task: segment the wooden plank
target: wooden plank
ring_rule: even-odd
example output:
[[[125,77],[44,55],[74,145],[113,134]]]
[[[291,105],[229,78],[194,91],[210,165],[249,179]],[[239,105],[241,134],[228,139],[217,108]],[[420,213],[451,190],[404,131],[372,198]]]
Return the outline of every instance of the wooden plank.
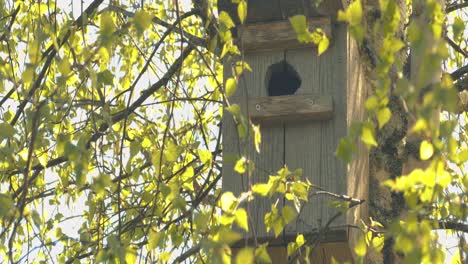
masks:
[[[347,70],[346,66],[347,60],[347,26],[341,23],[335,25],[334,32],[336,40],[324,58],[320,63],[320,78],[319,82],[324,86],[335,99],[334,119],[324,124],[322,128],[321,141],[321,147],[323,151],[321,162],[322,175],[320,179],[319,185],[328,191],[339,194],[346,194],[347,189],[346,166],[345,162],[337,158],[335,154],[339,141],[342,137],[346,136],[348,131],[346,122],[347,104],[346,96],[347,94]],[[328,204],[332,201],[337,201],[333,198],[324,196],[322,198],[323,207],[322,208],[323,224],[336,215],[338,210]],[[340,216],[331,226],[341,226],[346,224],[346,216]]]
[[[242,42],[242,46],[245,52],[272,50],[292,49],[294,48],[309,47],[313,45],[312,43],[300,43],[297,39],[297,34],[294,30],[289,20],[282,20],[284,21],[267,22],[263,23],[249,24],[239,29],[238,35]],[[308,18],[308,25],[311,32],[315,31],[317,28],[321,28],[330,39],[331,37],[331,25],[330,18],[324,17],[319,18]]]
[[[284,246],[271,246],[267,247],[267,252],[270,257],[271,261],[272,261],[271,264],[284,264],[288,263],[287,246],[283,245]],[[235,258],[241,249],[242,248],[231,248],[232,256],[232,263],[236,263]],[[254,262],[257,263],[264,263],[262,262]]]
[[[311,263],[332,263],[332,258],[339,263],[354,263],[349,246],[347,242],[334,242],[332,243],[323,243],[319,245],[313,249],[309,259],[310,259]]]
[[[284,148],[283,150],[284,130],[282,125],[273,125],[262,127],[262,139],[264,143],[261,145],[260,154],[257,153],[251,143],[246,144],[238,139],[235,125],[231,115],[226,111],[223,117],[223,165],[222,172],[223,176],[222,187],[223,191],[230,191],[237,195],[249,189],[252,184],[268,181],[269,175],[274,175],[277,170],[283,166]],[[282,60],[283,56],[283,52],[267,52],[259,54],[248,54],[244,58],[252,68],[252,72],[247,72],[240,78],[237,91],[234,96],[230,98],[230,102],[239,104],[244,115],[248,116],[250,114],[247,110],[247,97],[255,96],[253,97],[267,96],[267,92],[265,76],[269,66]],[[271,203],[279,197],[275,196],[273,200],[268,198],[256,198],[252,204],[246,207],[249,216],[252,220],[253,225],[246,237],[272,237],[272,232],[267,232],[264,223],[264,215],[271,210]],[[245,156],[254,162],[255,166],[255,170],[251,177],[247,175],[240,175],[233,170],[234,164],[227,157],[232,154],[241,156]],[[225,79],[229,78],[232,72],[230,66],[232,61],[225,61],[224,73]],[[278,209],[281,210],[281,202]]]
[[[322,134],[321,127],[331,121],[320,121],[322,122],[295,123],[285,124],[285,161],[288,167],[292,170],[299,168],[303,169],[303,180],[307,179],[313,184],[320,185],[320,179],[323,175],[321,165],[321,161],[324,150],[321,148]],[[320,68],[320,61],[331,55],[326,53],[319,57],[312,49],[306,48],[307,49],[288,50],[286,53],[286,59],[297,71],[302,80],[302,85],[296,93],[299,95],[312,93],[317,94],[330,94],[330,87],[324,87],[320,80],[320,76],[322,72]],[[295,222],[289,224],[286,228],[287,234],[304,233],[309,232],[322,226],[323,220],[321,209],[324,205],[321,196],[314,196],[309,199],[308,203],[304,205]],[[287,202],[291,207],[293,202]]]
[[[302,80],[302,85],[298,90],[297,94],[313,93],[326,94],[333,97],[333,119],[321,122],[297,124],[287,124],[285,130],[285,151],[286,163],[291,169],[302,168],[304,177],[308,178],[312,183],[332,192],[346,194],[346,165],[335,157],[335,151],[340,138],[347,134],[346,121],[346,54],[346,42],[340,44],[337,40],[329,49],[331,49],[319,57],[309,49],[297,50],[287,50],[286,59],[298,72]],[[324,196],[312,196],[301,212],[297,222],[290,225],[287,230],[289,233],[296,232],[302,233],[312,229],[323,227],[337,212],[336,208],[331,208],[328,203],[334,199]],[[337,31],[337,39],[346,39],[346,27],[339,25]],[[340,217],[331,226],[341,226],[345,224],[345,217]]]
[[[306,14],[309,16],[330,16],[335,18],[339,9],[343,9],[343,2],[347,2],[344,0],[332,0],[320,1],[320,3],[317,7],[317,0],[248,0],[248,9],[246,23],[252,23],[281,20],[287,19],[288,17],[299,14]],[[237,25],[239,23],[237,12],[237,4],[231,2],[233,0],[218,0],[218,6],[220,10],[228,12]]]
[[[303,122],[313,120],[326,120],[331,118],[333,113],[333,104],[331,96],[311,94],[299,95],[274,96],[270,97],[256,97],[248,98],[248,103],[252,119],[261,123],[271,123],[282,122],[286,123],[299,121]]]
[[[348,45],[347,74],[348,78],[347,103],[347,123],[348,127],[355,121],[364,121],[366,117],[365,110],[365,103],[367,96],[367,84],[366,84],[364,64],[360,59],[359,48],[355,40],[348,34],[347,41]],[[357,146],[357,151],[354,158],[348,166],[347,175],[347,194],[351,197],[368,201],[369,191],[369,154],[365,145],[361,141]],[[353,225],[359,225],[360,220],[368,221],[368,203],[366,202],[353,209],[349,210],[347,217],[347,223]],[[350,249],[354,249],[362,230],[351,228],[349,232]],[[350,251],[354,254],[354,250]]]

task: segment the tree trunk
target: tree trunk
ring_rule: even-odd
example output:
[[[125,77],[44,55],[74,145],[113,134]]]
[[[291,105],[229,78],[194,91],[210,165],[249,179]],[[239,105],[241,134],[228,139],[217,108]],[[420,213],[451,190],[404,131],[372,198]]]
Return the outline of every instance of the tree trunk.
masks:
[[[378,147],[373,149],[370,154],[369,165],[370,174],[369,185],[369,216],[387,227],[396,219],[402,217],[405,211],[405,201],[402,194],[391,192],[389,188],[382,185],[384,181],[404,175],[417,168],[425,168],[429,162],[419,160],[419,147],[421,140],[417,135],[413,135],[410,131],[415,122],[411,113],[412,109],[408,109],[404,101],[394,93],[390,97],[388,105],[392,113],[391,120],[377,134]],[[380,15],[378,0],[369,0],[364,7],[367,29],[365,36],[369,36],[364,41],[362,55],[367,58],[370,68],[368,72],[369,83],[373,83],[373,71],[376,65],[377,51],[382,41],[373,31],[373,26]],[[420,29],[427,31],[431,30],[426,20],[419,11],[426,1],[413,0],[411,16],[406,7],[406,1],[398,0],[398,5],[401,16],[397,36],[405,40],[405,22],[408,16],[421,24]],[[393,250],[394,242],[392,238],[386,238],[383,249],[380,253],[371,252],[367,259],[369,263],[403,263],[403,256]],[[415,82],[421,61],[422,55],[414,54],[418,51],[403,49],[396,55],[398,60],[405,61],[404,73],[410,81]],[[428,86],[440,80],[440,71],[420,86]],[[397,74],[394,68],[389,71],[391,79],[391,87],[396,86]],[[434,39],[427,38],[425,42],[428,47],[436,45]],[[438,120],[438,116],[434,118]]]

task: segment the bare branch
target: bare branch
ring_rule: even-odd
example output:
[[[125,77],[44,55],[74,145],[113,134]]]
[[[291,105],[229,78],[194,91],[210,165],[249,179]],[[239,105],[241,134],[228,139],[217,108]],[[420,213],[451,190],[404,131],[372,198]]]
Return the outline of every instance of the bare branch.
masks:
[[[453,80],[455,81],[459,79],[465,75],[467,72],[468,74],[468,65],[466,65],[464,66],[459,68],[450,74]]]
[[[453,4],[448,6],[445,11],[447,12],[445,13],[448,13],[459,10],[460,9],[464,9],[462,8],[468,7],[468,2],[462,2],[464,3],[459,3]]]

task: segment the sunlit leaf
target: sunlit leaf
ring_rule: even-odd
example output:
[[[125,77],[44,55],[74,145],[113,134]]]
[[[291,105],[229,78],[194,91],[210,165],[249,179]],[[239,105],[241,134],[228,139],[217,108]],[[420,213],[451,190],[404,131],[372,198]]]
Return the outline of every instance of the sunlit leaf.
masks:
[[[308,31],[307,25],[307,21],[305,16],[303,15],[296,15],[294,16],[289,18],[289,20],[294,29],[297,34],[303,34],[303,33]]]
[[[389,108],[387,107],[380,109],[377,114],[378,124],[379,122],[379,128],[381,128],[390,120],[391,116],[391,112]]]
[[[360,236],[358,239],[354,249],[355,252],[358,256],[363,257],[366,255],[367,250],[367,246],[365,241],[365,237],[364,236]]]
[[[112,17],[108,12],[106,12],[102,14],[100,18],[100,25],[101,35],[105,36],[107,37],[111,35],[116,31],[116,27]]]
[[[351,162],[353,153],[354,153],[355,149],[355,147],[353,143],[347,138],[341,138],[337,148],[336,155],[337,157],[342,159],[348,162]]]
[[[237,253],[236,258],[236,263],[239,264],[253,264],[254,262],[254,250],[251,248],[243,248]]]
[[[234,170],[240,174],[242,174],[246,172],[247,168],[247,161],[245,157],[243,157],[237,161],[235,165]]]
[[[231,97],[235,92],[237,88],[237,81],[233,78],[228,78],[226,82],[225,89],[226,97]]]
[[[151,24],[152,22],[152,16],[143,10],[139,10],[135,13],[134,18],[134,23],[136,28],[140,33],[147,29]]]
[[[329,45],[329,39],[325,36],[323,36],[318,44],[318,55],[321,55],[322,54],[328,49]]]
[[[431,158],[434,153],[434,149],[433,145],[429,142],[425,140],[421,142],[420,149],[420,156],[422,160],[427,160]]]
[[[374,136],[374,132],[370,125],[365,125],[367,126],[363,126],[361,134],[361,138],[364,143],[369,147],[373,146],[377,146],[377,143]]]
[[[266,196],[268,195],[270,191],[272,186],[269,184],[256,184],[252,186],[252,190],[253,192],[262,196]]]
[[[150,228],[148,238],[148,246],[149,250],[151,250],[155,249],[158,245],[160,241],[161,237],[161,233],[154,230],[152,229],[154,228]]]
[[[272,261],[268,253],[267,249],[268,243],[263,243],[265,244],[261,244],[255,251],[255,260],[259,263],[263,263],[267,264],[272,263]]]
[[[3,139],[12,137],[15,133],[15,129],[10,124],[3,122],[4,123],[0,123],[0,140]]]
[[[240,19],[241,23],[244,23],[247,16],[247,9],[248,11],[247,4],[247,0],[241,0],[238,5],[238,11],[239,21]]]
[[[224,193],[223,193],[220,199],[220,206],[223,211],[227,212],[231,212],[237,205],[238,201],[237,199],[232,192],[226,192]]]
[[[235,214],[237,226],[238,225],[246,231],[250,230],[249,229],[248,222],[248,218],[246,210],[244,208],[241,208],[237,209]]]
[[[235,25],[228,13],[224,11],[221,11],[219,15],[219,19],[221,23],[222,23],[229,29],[235,26]]]

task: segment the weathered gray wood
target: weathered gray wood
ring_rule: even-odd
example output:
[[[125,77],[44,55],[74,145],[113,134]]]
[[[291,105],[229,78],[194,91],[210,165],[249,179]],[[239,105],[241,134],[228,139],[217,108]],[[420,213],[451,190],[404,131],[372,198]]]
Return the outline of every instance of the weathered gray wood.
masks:
[[[338,26],[336,33],[338,41],[331,46],[328,51],[319,57],[311,49],[291,50],[287,52],[287,60],[298,72],[302,80],[302,86],[298,89],[298,94],[309,93],[327,94],[333,96],[334,111],[332,119],[320,122],[304,122],[300,124],[287,124],[285,130],[285,153],[286,163],[291,169],[302,168],[304,176],[308,178],[312,183],[332,192],[344,194],[346,190],[346,173],[344,164],[335,157],[335,151],[339,138],[346,135],[346,80],[346,63],[344,59],[346,55],[346,42],[342,42],[346,35],[345,26]],[[327,204],[334,199],[326,196],[312,196],[309,202],[303,209],[297,223],[294,223],[287,228],[290,233],[298,232],[302,233],[315,228],[325,225],[330,218],[338,211]],[[343,216],[332,225],[341,225],[345,223]]]
[[[340,194],[345,194],[347,185],[346,174],[346,164],[337,158],[335,154],[339,141],[343,137],[347,135],[347,124],[346,119],[347,103],[346,99],[347,91],[347,32],[346,25],[342,24],[337,24],[335,30],[335,39],[336,41],[329,51],[330,57],[326,60],[321,61],[320,67],[321,71],[320,77],[320,81],[326,89],[330,89],[330,93],[333,97],[335,101],[334,118],[331,122],[325,123],[322,129],[322,147],[323,151],[322,166],[322,171],[327,171],[321,177],[320,186],[332,192]],[[329,203],[336,200],[329,197],[323,197],[322,215],[327,221],[336,214],[338,210],[329,206]],[[334,226],[345,225],[345,217],[343,216],[334,222]]]
[[[239,156],[245,156],[254,162],[255,166],[255,171],[250,178],[246,175],[240,175],[233,170],[234,163],[230,163],[225,158],[223,162],[223,191],[231,191],[237,195],[242,192],[247,191],[252,184],[268,181],[269,175],[274,175],[277,170],[283,166],[283,160],[284,152],[283,145],[284,131],[282,125],[273,125],[262,127],[262,140],[269,143],[261,145],[260,155],[256,152],[252,144],[243,144],[238,139],[236,135],[236,127],[229,113],[225,113],[223,120],[223,148],[224,158],[228,154],[235,154]],[[247,106],[247,98],[253,96],[257,97],[262,96],[267,96],[267,89],[265,81],[265,76],[269,66],[282,60],[284,54],[276,52],[265,52],[263,53],[246,55],[244,59],[247,61],[252,69],[252,72],[247,72],[240,78],[237,90],[229,102],[239,104],[244,115],[248,116],[251,110]],[[248,237],[263,237],[272,236],[273,232],[267,233],[264,223],[264,215],[271,210],[271,203],[274,201],[266,198],[258,198],[246,208],[254,226],[250,231]],[[231,62],[226,62],[224,71],[225,79],[229,78],[231,71],[230,66]],[[281,203],[279,203],[279,208],[281,211]],[[273,199],[279,199],[276,195]]]
[[[251,23],[284,20],[293,15],[302,14],[310,16],[327,16],[336,17],[337,11],[343,7],[342,2],[345,0],[327,0],[321,1],[320,5],[316,6],[316,0],[250,0],[248,2],[248,9],[246,22]],[[237,25],[239,22],[237,12],[237,5],[233,4],[231,0],[218,0],[218,6],[220,10],[227,11],[235,21]]]
[[[363,70],[358,61],[356,61],[358,49],[349,37],[345,25],[336,23],[333,33],[335,40],[326,53],[318,57],[312,47],[308,48],[248,53],[244,58],[250,65],[254,72],[247,72],[239,81],[238,88],[230,103],[239,103],[244,114],[256,120],[257,103],[270,114],[277,115],[279,108],[295,113],[303,110],[299,104],[295,103],[296,109],[284,108],[281,104],[298,98],[307,101],[305,94],[313,94],[332,99],[333,105],[333,119],[319,121],[303,120],[299,122],[276,124],[262,123],[262,138],[261,153],[257,154],[251,144],[243,144],[237,139],[235,126],[229,114],[225,114],[223,125],[224,154],[233,153],[246,156],[255,163],[256,169],[252,176],[240,175],[233,171],[233,163],[223,162],[223,190],[238,194],[249,189],[252,184],[268,181],[268,176],[274,174],[285,162],[291,170],[302,168],[305,176],[313,183],[331,192],[350,195],[355,198],[366,199],[368,170],[367,151],[361,144],[358,148],[358,159],[354,160],[348,167],[335,156],[335,150],[341,137],[345,136],[352,121],[364,119],[365,83],[363,77]],[[298,221],[287,226],[284,234],[308,233],[323,226],[337,213],[337,209],[329,207],[328,203],[335,199],[325,196],[312,196],[298,217]],[[267,98],[266,72],[269,66],[284,59],[298,72],[303,84],[297,91],[296,96],[272,98]],[[292,203],[277,196],[272,199],[258,199],[248,207],[254,227],[248,237],[256,236],[262,238],[273,234],[265,232],[264,215],[269,212],[271,203],[280,198],[279,207],[287,205],[292,207]],[[358,218],[365,217],[367,209],[363,208],[349,213],[347,217],[341,217],[331,225],[347,231],[345,223],[355,224]],[[230,62],[225,62],[225,79],[230,76]],[[257,101],[260,96],[264,101]]]
[[[290,49],[304,47],[311,47],[313,43],[300,43],[297,39],[297,34],[294,30],[289,20],[281,20],[281,21],[257,23],[255,24],[248,24],[241,28],[239,28],[238,36],[242,42],[242,46],[245,52],[252,52],[262,50],[275,50]],[[310,32],[314,32],[318,28],[322,29],[329,39],[331,38],[331,23],[330,18],[322,17],[320,18],[309,18],[307,20]]]
[[[285,125],[285,161],[288,167],[292,170],[299,168],[303,168],[303,179],[307,179],[313,184],[318,185],[322,174],[321,165],[322,148],[321,147],[321,128],[324,122],[302,122],[304,123],[291,124]],[[319,60],[324,59],[317,56],[315,51],[310,49],[295,50],[287,51],[286,59],[298,72],[302,80],[302,86],[298,89],[297,94],[313,93],[318,94],[323,90],[319,81],[320,73],[320,65]],[[320,222],[322,218],[321,210],[322,206],[322,197],[311,197],[308,204],[304,206],[302,210],[298,216],[297,221],[287,226],[286,232],[292,234],[303,231],[309,231],[320,226]],[[286,203],[291,206],[293,203]]]
[[[347,45],[348,43],[347,74],[348,78],[347,105],[347,125],[350,126],[353,121],[361,121],[365,120],[365,101],[367,97],[367,88],[363,64],[360,60],[358,44],[348,34]],[[361,142],[357,146],[357,152],[354,159],[352,160],[347,169],[347,192],[350,197],[368,201],[369,193],[369,155],[366,147]],[[358,207],[350,210],[347,216],[347,223],[351,225],[358,225],[363,218],[366,222],[368,218],[368,202],[362,204]],[[350,229],[348,234],[349,238],[350,248],[354,248],[361,231],[354,229]]]
[[[331,118],[333,114],[333,105],[332,98],[328,96],[316,94],[302,94],[300,95],[274,96],[272,97],[252,97],[248,98],[248,103],[250,111],[250,115],[253,120],[262,124],[269,123],[280,123],[303,122],[314,120],[326,120]]]

